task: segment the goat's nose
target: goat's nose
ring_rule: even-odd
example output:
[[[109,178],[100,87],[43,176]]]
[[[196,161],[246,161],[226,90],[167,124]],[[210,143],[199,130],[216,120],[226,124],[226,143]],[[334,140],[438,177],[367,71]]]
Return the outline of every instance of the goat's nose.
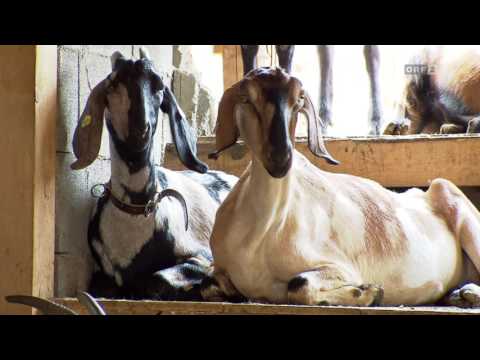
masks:
[[[272,149],[272,151],[270,154],[270,158],[273,163],[279,166],[286,165],[290,160],[292,155],[291,153],[291,149],[287,147],[287,150],[280,150]]]

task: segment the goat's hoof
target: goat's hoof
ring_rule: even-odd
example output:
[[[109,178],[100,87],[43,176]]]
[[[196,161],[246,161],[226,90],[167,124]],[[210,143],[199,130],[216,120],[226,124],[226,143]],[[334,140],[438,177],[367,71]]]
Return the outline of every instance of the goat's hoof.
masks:
[[[223,302],[226,300],[226,296],[221,289],[218,282],[215,278],[211,277],[206,277],[202,282],[200,289],[201,296],[204,301],[215,302]]]
[[[366,299],[368,299],[365,305],[368,306],[378,306],[382,303],[384,295],[384,291],[382,287],[377,285],[369,284],[363,284],[358,287],[362,292],[361,296]]]
[[[384,132],[383,130],[383,135],[407,135],[409,130],[409,125],[404,123],[391,122],[386,126]]]
[[[453,291],[446,299],[447,305],[455,306],[463,308],[471,308],[480,307],[480,286],[476,285],[477,284],[470,283],[457,290]]]
[[[473,133],[480,133],[480,118],[478,117],[471,119],[468,124],[467,130],[466,132],[470,134]]]

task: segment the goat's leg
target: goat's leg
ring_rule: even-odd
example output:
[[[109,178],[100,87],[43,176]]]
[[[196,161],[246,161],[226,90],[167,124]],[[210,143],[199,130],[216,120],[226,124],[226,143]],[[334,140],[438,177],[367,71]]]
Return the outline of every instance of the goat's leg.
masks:
[[[465,129],[466,130],[464,126],[455,124],[443,124],[440,128],[440,134],[454,134],[465,133]]]
[[[249,72],[257,67],[257,56],[259,48],[259,45],[240,45],[243,64],[243,68],[244,74],[245,75]]]
[[[474,117],[468,121],[468,126],[466,132],[467,133],[480,133],[480,116],[476,116],[478,117]]]
[[[432,207],[443,215],[449,227],[460,243],[461,247],[473,264],[478,274],[480,274],[480,213],[467,197],[463,193],[459,188],[449,181],[444,179],[434,179],[426,193]],[[447,300],[447,304],[468,307],[480,307],[480,286],[470,283],[451,293]]]
[[[325,127],[323,131],[325,135],[327,131],[327,127],[333,125],[332,118],[333,85],[332,77],[334,73],[332,69],[334,52],[333,50],[333,46],[329,45],[319,45],[317,48],[319,57],[320,73],[321,73],[320,82],[320,88],[319,115],[322,120]]]
[[[276,45],[276,51],[278,58],[280,67],[284,69],[287,73],[291,74],[292,62],[294,53],[295,45]]]
[[[308,305],[332,305],[355,306],[368,306],[380,304],[383,298],[383,290],[380,286],[361,284],[358,279],[350,281],[352,277],[333,267],[326,266],[319,269],[302,273],[290,280],[288,284],[288,301],[293,304]]]
[[[371,116],[370,114],[369,135],[379,135],[382,121],[382,115],[380,91],[379,76],[379,67],[380,59],[378,45],[364,45],[364,55],[368,74],[370,82]]]
[[[201,293],[203,300],[208,301],[216,301],[220,302],[224,301],[237,302],[245,301],[246,299],[235,287],[229,278],[227,274],[222,271],[216,269],[211,272],[210,276],[206,277],[203,282],[201,286]]]
[[[129,286],[130,297],[156,300],[175,301],[181,300],[188,301],[197,301],[201,300],[200,290],[200,286],[203,280],[208,275],[208,266],[199,263],[196,258],[191,258],[180,264],[158,271],[151,275],[143,277],[136,277]]]
[[[409,132],[410,125],[410,121],[407,119],[403,119],[400,121],[390,122],[385,128],[383,132],[383,135],[407,135]]]

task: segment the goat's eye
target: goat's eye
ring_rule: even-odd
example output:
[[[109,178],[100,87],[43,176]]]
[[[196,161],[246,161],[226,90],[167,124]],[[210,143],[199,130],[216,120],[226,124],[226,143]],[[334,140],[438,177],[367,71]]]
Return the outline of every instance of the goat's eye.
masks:
[[[303,94],[301,94],[297,100],[294,107],[294,111],[297,111],[303,108],[305,99]]]
[[[240,98],[239,99],[241,103],[249,103],[249,101],[248,96],[244,95],[240,95]]]
[[[109,83],[106,89],[107,93],[111,93],[111,92],[115,91],[117,84],[112,81],[112,82]]]

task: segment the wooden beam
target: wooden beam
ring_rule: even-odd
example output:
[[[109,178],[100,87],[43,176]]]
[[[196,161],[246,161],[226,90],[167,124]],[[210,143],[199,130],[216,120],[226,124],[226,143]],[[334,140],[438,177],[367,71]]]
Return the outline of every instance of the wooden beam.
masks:
[[[53,296],[54,230],[55,170],[55,132],[57,97],[57,46],[14,45],[0,47],[0,94],[0,131],[3,135],[0,139],[0,160],[4,169],[0,178],[0,187],[2,191],[2,200],[0,204],[0,227],[2,231],[2,245],[0,251],[0,314],[21,314],[33,312],[24,306],[7,304],[3,297],[10,294],[21,294],[48,297]]]
[[[234,304],[226,303],[151,301],[105,300],[98,300],[108,315],[228,315],[480,315],[480,309],[464,309],[453,307],[354,307],[332,306],[313,306],[279,305],[251,303]],[[86,314],[85,308],[75,299],[52,299],[80,314]]]
[[[324,160],[316,157],[308,150],[306,139],[298,139],[296,148],[318,167],[324,170],[339,173],[345,173],[372,179],[387,187],[397,187],[428,186],[430,181],[439,177],[448,179],[458,186],[480,186],[480,172],[478,166],[480,162],[480,135],[417,135],[394,137],[390,136],[374,137],[342,138],[326,138],[325,142],[329,152],[342,164],[337,166],[328,165]],[[228,150],[215,161],[207,158],[208,153],[212,152],[214,148],[214,138],[210,137],[199,138],[197,149],[199,158],[207,163],[211,169],[220,170],[240,176],[250,161],[249,151],[242,143],[238,143]],[[185,169],[179,161],[174,147],[169,143],[166,148],[164,167],[172,169]]]
[[[228,88],[243,78],[243,62],[242,64],[240,45],[223,45],[223,69],[224,89]]]
[[[223,54],[223,49],[224,45],[215,45],[214,44],[213,49],[214,54]]]

